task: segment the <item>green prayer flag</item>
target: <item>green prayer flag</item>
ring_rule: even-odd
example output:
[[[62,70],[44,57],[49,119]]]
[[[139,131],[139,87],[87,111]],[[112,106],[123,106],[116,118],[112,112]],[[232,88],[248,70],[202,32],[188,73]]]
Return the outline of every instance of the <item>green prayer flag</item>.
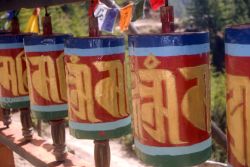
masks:
[[[144,0],[137,0],[135,3],[134,8],[134,12],[132,20],[132,22],[136,21],[137,19],[143,16],[144,6]]]

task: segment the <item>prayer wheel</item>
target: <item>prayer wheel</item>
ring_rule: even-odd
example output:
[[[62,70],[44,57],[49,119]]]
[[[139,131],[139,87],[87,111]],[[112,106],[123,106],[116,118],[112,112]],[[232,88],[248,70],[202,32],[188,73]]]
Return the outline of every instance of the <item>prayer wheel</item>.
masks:
[[[43,36],[32,36],[24,38],[24,45],[27,60],[28,78],[29,87],[30,93],[31,105],[31,109],[34,114],[38,119],[45,120],[58,120],[67,117],[67,97],[64,61],[64,43],[65,39],[69,37],[69,35],[45,35]]]
[[[126,102],[125,73],[124,39],[122,37],[106,36],[101,37],[71,38],[66,41],[65,48],[65,54],[66,72],[69,112],[69,122],[70,132],[74,137],[84,139],[104,140],[114,138],[120,137],[129,133],[131,124],[131,119],[129,115]]]
[[[228,156],[228,160],[229,166],[236,167],[250,167],[250,107],[249,103],[250,97],[250,71],[249,67],[250,63],[250,25],[241,25],[232,27],[226,29],[225,33],[226,61],[226,67],[227,89],[227,122]]]
[[[0,37],[0,75],[1,73],[0,82],[0,104],[1,108],[6,109],[11,109],[29,108],[29,96],[27,78],[27,72],[25,60],[24,48],[23,43],[23,38],[28,34],[13,35],[15,34],[1,34]]]
[[[198,33],[170,33],[154,35],[129,35],[129,50],[131,66],[131,78],[133,113],[133,123],[135,147],[138,157],[146,163],[156,166],[168,167],[192,166],[203,162],[209,158],[211,153],[210,102],[209,61],[209,34],[206,32]]]

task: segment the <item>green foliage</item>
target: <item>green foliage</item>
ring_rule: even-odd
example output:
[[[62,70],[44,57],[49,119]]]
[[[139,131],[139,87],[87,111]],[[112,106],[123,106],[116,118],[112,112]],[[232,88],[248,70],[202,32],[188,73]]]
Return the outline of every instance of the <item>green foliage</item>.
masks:
[[[248,5],[243,1],[248,1],[246,0],[219,0],[221,1],[215,0],[193,0],[190,7],[189,8],[188,12],[191,17],[192,22],[200,29],[203,30],[209,30],[213,32],[219,31],[224,29],[226,26],[234,24],[240,24],[245,23],[250,21],[250,14],[249,16],[250,10],[250,5]]]
[[[133,149],[134,141],[134,136],[131,134],[129,134],[120,138],[120,142],[123,146],[124,149],[133,155],[135,155],[134,148]]]
[[[212,145],[212,154],[210,159],[215,160],[213,161],[219,162],[226,163],[227,155],[226,151],[213,140]]]
[[[225,74],[222,73],[212,72],[211,77],[211,106],[212,120],[215,121],[218,126],[225,132],[226,128],[226,88],[225,83],[226,85],[225,78]],[[211,159],[222,162],[226,162],[226,155],[227,157],[226,151],[213,141],[213,148],[212,146],[213,151]]]
[[[211,105],[212,117],[215,122],[220,126],[223,131],[225,131],[225,125],[226,121],[225,117],[226,107],[226,102],[225,83],[225,74],[214,72],[212,73],[211,82]]]
[[[181,17],[179,18],[185,17],[187,13],[186,10],[186,5],[190,4],[191,0],[169,0],[169,4],[173,6],[174,6],[174,12],[176,17]]]

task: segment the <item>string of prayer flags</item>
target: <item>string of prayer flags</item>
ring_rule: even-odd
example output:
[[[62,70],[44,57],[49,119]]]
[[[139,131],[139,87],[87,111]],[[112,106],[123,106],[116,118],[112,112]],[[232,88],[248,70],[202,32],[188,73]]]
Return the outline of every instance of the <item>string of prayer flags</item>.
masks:
[[[137,0],[134,5],[134,9],[133,13],[132,22],[133,22],[142,17],[143,17],[144,13],[144,0]]]
[[[36,8],[33,12],[32,16],[30,17],[26,26],[25,31],[26,32],[40,33],[39,32],[39,17],[38,19],[40,12],[40,8]]]
[[[120,21],[119,23],[120,29],[122,32],[126,30],[127,30],[132,18],[133,7],[133,3],[131,3],[126,6],[120,9]]]
[[[99,3],[95,10],[94,15],[97,19],[98,17],[98,24],[99,30],[109,32],[113,32],[113,30],[117,16],[119,12],[119,10],[115,8],[108,8],[105,4],[101,3]]]
[[[130,26],[131,21],[135,21],[139,18],[143,16],[144,6],[145,0],[137,0],[134,5],[134,3],[130,3],[124,7],[120,8],[119,7],[111,8],[107,7],[106,5],[102,3],[97,0],[93,0],[91,4],[90,10],[93,10],[93,2],[98,2],[94,10],[94,16],[97,18],[98,22],[98,27],[100,31],[111,32],[112,34],[115,25],[118,14],[120,15],[119,20],[120,18],[119,23],[120,31],[122,32],[128,29],[129,24]],[[113,6],[119,6],[117,5],[116,5],[114,0],[112,0]]]
[[[155,11],[159,9],[159,7],[163,6],[164,4],[164,0],[150,0],[150,4],[152,9]]]

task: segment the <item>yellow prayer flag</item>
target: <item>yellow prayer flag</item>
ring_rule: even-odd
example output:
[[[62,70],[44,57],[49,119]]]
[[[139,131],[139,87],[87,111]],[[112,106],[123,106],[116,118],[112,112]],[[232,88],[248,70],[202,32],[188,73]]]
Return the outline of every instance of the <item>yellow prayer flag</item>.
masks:
[[[131,3],[126,6],[120,9],[120,21],[119,23],[120,29],[122,32],[126,30],[127,30],[132,18],[133,7],[133,3]]]
[[[25,29],[25,32],[28,32],[39,33],[39,21],[38,16],[40,12],[40,9],[38,8],[36,9],[35,9],[32,15],[29,19]]]

